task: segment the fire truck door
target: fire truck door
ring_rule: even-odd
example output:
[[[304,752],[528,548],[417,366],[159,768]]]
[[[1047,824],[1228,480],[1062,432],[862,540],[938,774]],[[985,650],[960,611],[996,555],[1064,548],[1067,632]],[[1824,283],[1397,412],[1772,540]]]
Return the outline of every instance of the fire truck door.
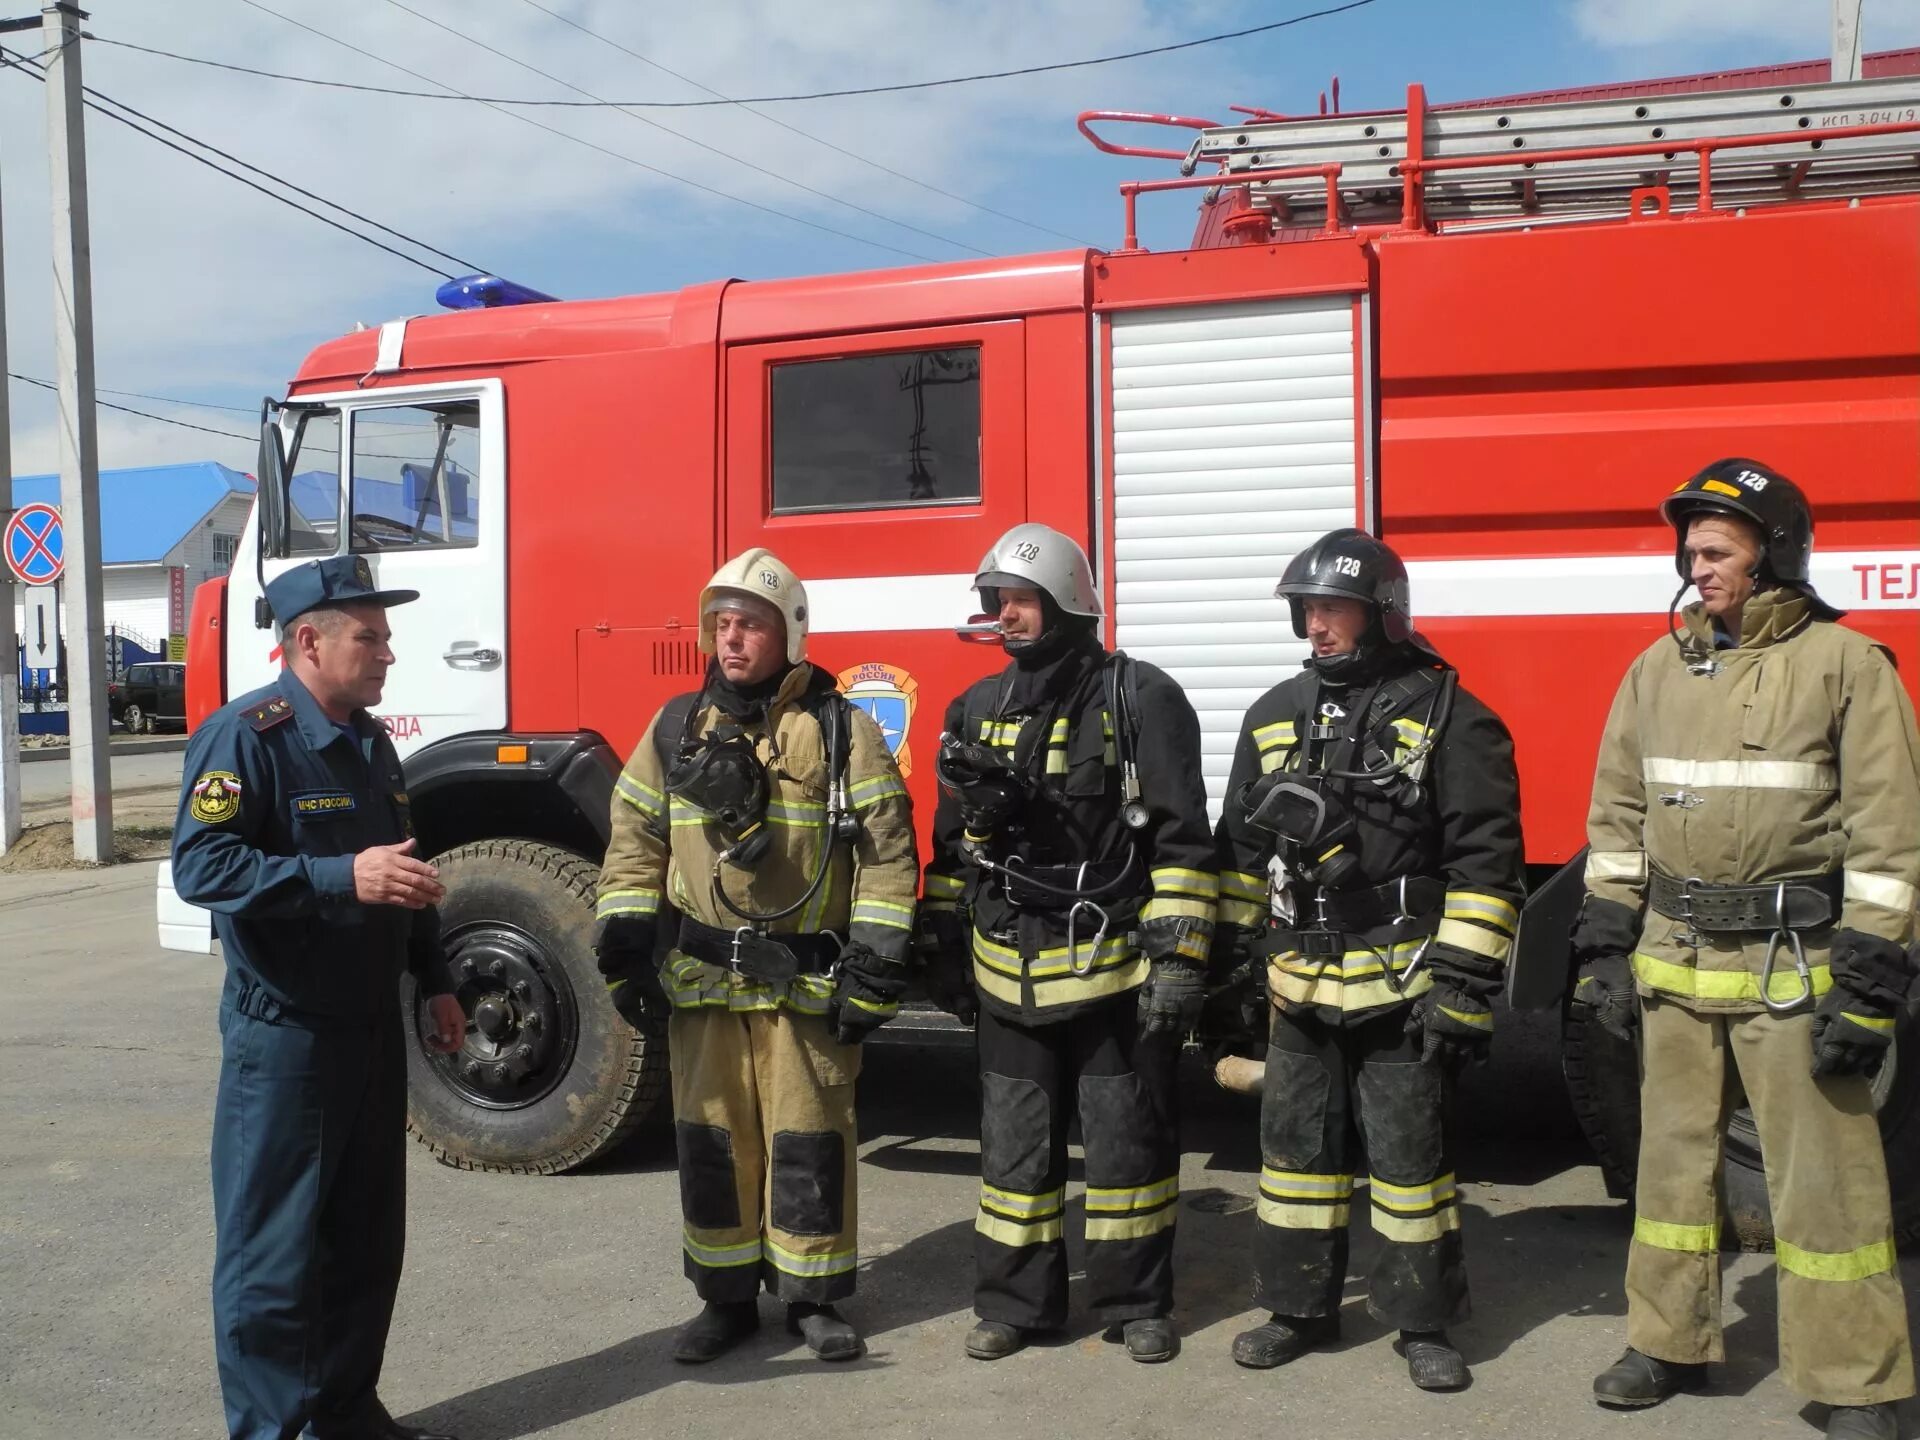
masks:
[[[1293,634],[1287,605],[1272,594],[1287,561],[1313,538],[1336,527],[1366,525],[1368,432],[1364,297],[1352,292],[1197,305],[1124,309],[1102,316],[1109,383],[1103,400],[1110,497],[1105,561],[1114,599],[1117,646],[1164,669],[1183,686],[1200,716],[1208,797],[1217,815],[1242,718],[1252,700],[1297,669],[1307,649]]]
[[[1028,517],[1024,322],[1012,320],[764,344],[736,344],[728,350],[723,550],[729,555],[758,544],[773,550],[803,578],[813,609],[809,657],[839,675],[844,689],[877,719],[905,770],[930,763],[946,701],[979,674],[1004,662],[997,648],[964,645],[954,634],[976,607],[970,582],[979,558],[1003,530]]]

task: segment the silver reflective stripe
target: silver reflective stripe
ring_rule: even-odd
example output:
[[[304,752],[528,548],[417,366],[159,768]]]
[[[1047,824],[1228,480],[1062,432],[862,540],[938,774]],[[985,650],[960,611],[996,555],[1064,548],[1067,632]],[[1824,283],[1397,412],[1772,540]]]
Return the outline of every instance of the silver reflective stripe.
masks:
[[[1622,880],[1644,882],[1647,877],[1647,854],[1641,850],[1624,851],[1590,851],[1585,864],[1584,878],[1589,885],[1598,880]]]
[[[1920,892],[1914,885],[1893,877],[1849,869],[1844,871],[1844,900],[1859,901],[1899,912],[1910,911],[1920,907]]]
[[[1834,792],[1839,786],[1836,766],[1814,762],[1747,760],[1706,761],[1661,757],[1643,758],[1643,780],[1648,784],[1671,784],[1704,788],[1790,789]]]

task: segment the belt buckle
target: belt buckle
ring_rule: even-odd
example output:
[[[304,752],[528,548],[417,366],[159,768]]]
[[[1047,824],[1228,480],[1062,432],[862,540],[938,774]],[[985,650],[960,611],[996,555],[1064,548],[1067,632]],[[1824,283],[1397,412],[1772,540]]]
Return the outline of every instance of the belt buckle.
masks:
[[[1676,942],[1692,948],[1698,948],[1702,937],[1695,927],[1694,896],[1696,886],[1704,886],[1705,882],[1700,877],[1691,876],[1681,880],[1677,906],[1681,913],[1670,918],[1682,923],[1683,928],[1670,937]]]

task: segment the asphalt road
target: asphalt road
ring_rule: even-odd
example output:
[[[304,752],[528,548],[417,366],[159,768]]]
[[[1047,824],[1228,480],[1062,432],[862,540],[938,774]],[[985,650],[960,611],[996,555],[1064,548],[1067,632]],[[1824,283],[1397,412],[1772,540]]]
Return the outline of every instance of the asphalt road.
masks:
[[[967,1360],[976,1101],[966,1054],[874,1049],[862,1087],[862,1290],[848,1309],[870,1334],[870,1356],[841,1368],[814,1363],[762,1302],[766,1328],[740,1352],[696,1371],[671,1364],[665,1342],[695,1305],[679,1270],[676,1177],[656,1145],[589,1174],[541,1180],[458,1174],[412,1152],[410,1249],[383,1389],[394,1412],[480,1440],[514,1437],[821,1436],[1157,1437],[1356,1434],[1413,1437],[1740,1437],[1812,1435],[1816,1419],[1775,1377],[1771,1259],[1727,1257],[1728,1363],[1711,1392],[1633,1416],[1595,1410],[1588,1382],[1623,1346],[1624,1207],[1606,1199],[1562,1100],[1549,1033],[1537,1017],[1504,1017],[1497,1063],[1462,1086],[1459,1158],[1476,1313],[1455,1335],[1475,1368],[1474,1387],[1455,1397],[1416,1393],[1352,1281],[1340,1345],[1273,1373],[1238,1370],[1226,1354],[1232,1334],[1250,1321],[1247,1252],[1258,1163],[1252,1108],[1189,1076],[1179,1249],[1181,1357],[1167,1366],[1133,1365],[1081,1317],[1066,1340],[990,1365]],[[160,951],[152,944],[152,864],[110,870],[0,876],[0,1431],[11,1440],[202,1437],[220,1433],[207,1301],[212,1235],[205,1156],[216,1065],[217,960]],[[1355,1235],[1358,1270],[1373,1251],[1364,1228]]]
[[[119,812],[162,807],[170,814],[178,796],[184,756],[182,750],[154,751],[123,751],[116,745],[110,763],[117,822],[126,818]],[[66,813],[71,788],[70,763],[65,758],[22,765],[21,790],[23,815],[30,823]]]

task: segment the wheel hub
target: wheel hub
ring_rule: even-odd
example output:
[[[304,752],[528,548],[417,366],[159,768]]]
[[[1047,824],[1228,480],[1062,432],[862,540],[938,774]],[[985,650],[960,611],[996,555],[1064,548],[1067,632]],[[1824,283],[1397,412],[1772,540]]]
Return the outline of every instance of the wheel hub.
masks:
[[[575,1023],[572,993],[536,940],[511,926],[484,924],[466,928],[443,939],[458,997],[471,1022],[460,1050],[450,1055],[427,1051],[431,1062],[451,1086],[473,1102],[487,1108],[516,1108],[535,1102],[552,1088],[565,1072]]]

